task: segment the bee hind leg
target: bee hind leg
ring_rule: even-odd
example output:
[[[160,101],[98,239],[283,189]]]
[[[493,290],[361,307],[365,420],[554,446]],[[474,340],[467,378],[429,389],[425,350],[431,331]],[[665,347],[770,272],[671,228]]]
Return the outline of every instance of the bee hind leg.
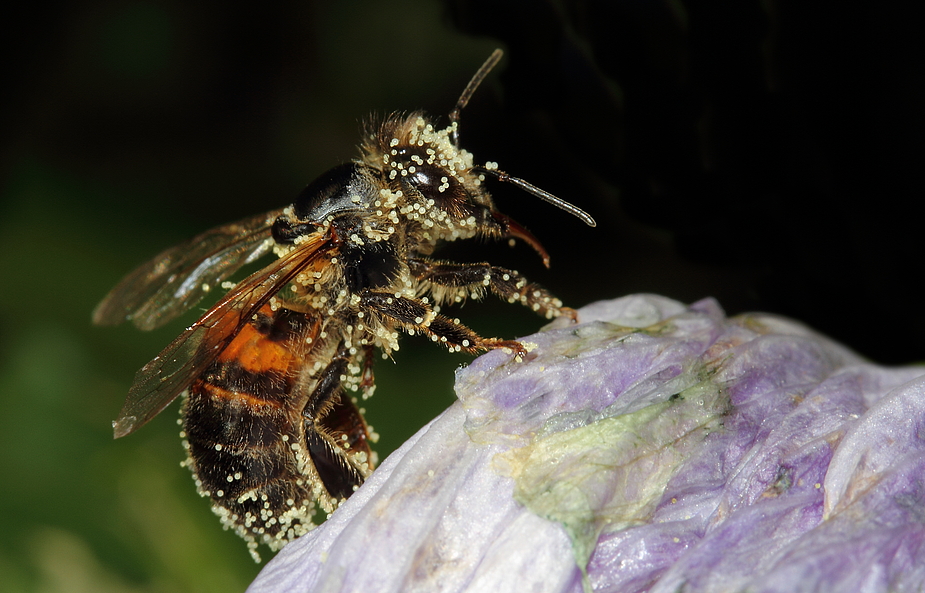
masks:
[[[365,476],[351,461],[348,454],[340,444],[336,443],[332,437],[332,432],[326,424],[343,424],[344,417],[356,412],[356,408],[344,400],[345,396],[341,377],[346,374],[351,357],[349,351],[341,344],[333,359],[321,373],[302,413],[304,426],[306,447],[317,474],[328,493],[335,499],[345,499],[364,482]]]

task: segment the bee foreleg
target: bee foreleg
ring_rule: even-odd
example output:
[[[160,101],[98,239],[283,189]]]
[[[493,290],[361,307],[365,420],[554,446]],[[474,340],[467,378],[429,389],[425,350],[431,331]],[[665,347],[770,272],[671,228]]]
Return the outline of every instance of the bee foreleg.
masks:
[[[511,303],[519,302],[541,315],[550,318],[566,315],[573,316],[573,310],[563,306],[561,301],[539,285],[530,282],[518,272],[482,263],[467,264],[444,262],[435,262],[423,259],[414,259],[410,266],[412,274],[420,280],[429,281],[433,287],[445,289],[444,300],[460,301],[468,294],[478,295],[487,288],[495,295]]]
[[[430,337],[432,341],[440,343],[452,350],[474,353],[491,349],[508,348],[521,356],[526,354],[525,348],[518,341],[509,341],[492,338],[483,338],[460,322],[435,313],[428,304],[416,300],[387,293],[367,292],[361,298],[363,304],[399,323],[403,327],[411,332],[418,332]]]

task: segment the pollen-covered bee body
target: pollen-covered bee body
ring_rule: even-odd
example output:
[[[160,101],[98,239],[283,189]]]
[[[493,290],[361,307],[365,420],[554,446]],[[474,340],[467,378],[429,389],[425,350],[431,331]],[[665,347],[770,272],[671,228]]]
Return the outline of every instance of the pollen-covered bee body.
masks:
[[[458,146],[458,114],[479,82],[501,56],[497,51],[473,78],[450,117],[450,125],[440,128],[419,112],[389,117],[368,127],[358,160],[334,167],[305,188],[292,205],[275,212],[216,229],[164,253],[126,278],[98,307],[93,318],[99,323],[115,323],[127,317],[146,330],[178,315],[242,265],[272,251],[279,259],[233,286],[224,297],[137,374],[125,405],[114,425],[117,438],[135,431],[184,391],[184,441],[200,493],[210,496],[223,522],[245,538],[254,556],[260,542],[275,550],[312,528],[317,509],[329,514],[365,480],[377,462],[369,444],[376,439],[349,391],[368,397],[374,389],[372,362],[376,348],[388,356],[397,349],[400,333],[419,334],[454,351],[478,352],[503,347],[522,357],[526,352],[520,342],[481,337],[463,324],[442,314],[440,307],[491,293],[510,302],[518,302],[548,318],[574,313],[544,289],[510,270],[483,263],[454,263],[429,258],[439,243],[477,237],[522,239],[534,248],[548,265],[547,252],[529,232],[496,209],[484,184],[486,176],[512,183],[594,225],[586,213],[490,165],[476,165],[471,154]]]

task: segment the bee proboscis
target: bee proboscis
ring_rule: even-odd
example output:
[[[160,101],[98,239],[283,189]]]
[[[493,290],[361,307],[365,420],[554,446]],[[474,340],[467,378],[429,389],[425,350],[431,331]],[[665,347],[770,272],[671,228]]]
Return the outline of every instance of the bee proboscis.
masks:
[[[594,225],[588,213],[490,164],[478,165],[458,141],[459,113],[503,53],[497,49],[470,81],[450,115],[448,127],[439,128],[421,112],[390,116],[368,126],[357,160],[331,168],[306,187],[290,206],[211,230],[162,253],[126,277],[94,310],[94,323],[115,324],[128,319],[141,329],[153,329],[187,311],[216,286],[226,286],[227,294],[138,372],[113,429],[117,438],[133,433],[183,393],[183,441],[199,491],[211,498],[222,521],[246,539],[253,556],[260,542],[274,550],[311,529],[318,509],[329,514],[363,483],[375,466],[370,430],[348,389],[369,396],[374,388],[372,365],[375,348],[387,355],[398,349],[398,333],[420,334],[454,351],[476,352],[505,347],[521,357],[526,351],[518,341],[484,338],[456,320],[440,314],[441,307],[491,293],[550,317],[575,314],[547,291],[514,271],[483,263],[454,263],[429,257],[440,242],[480,237],[521,239],[534,248],[548,267],[548,255],[538,240],[521,225],[497,210],[484,184],[486,176],[515,185]],[[271,253],[278,259],[234,285],[226,280],[244,265]]]

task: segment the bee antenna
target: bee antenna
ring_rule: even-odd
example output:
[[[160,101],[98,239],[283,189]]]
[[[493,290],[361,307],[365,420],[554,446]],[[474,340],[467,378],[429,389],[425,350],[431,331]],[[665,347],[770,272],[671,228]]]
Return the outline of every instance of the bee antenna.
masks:
[[[461,111],[465,108],[469,101],[484,79],[502,58],[504,52],[500,49],[495,49],[489,57],[483,64],[468,83],[458,100],[453,110],[449,113],[449,117],[451,124],[458,124],[460,117]],[[458,131],[458,127],[451,132],[453,144],[458,147],[459,143]]]
[[[487,174],[495,178],[499,181],[509,183],[545,201],[578,218],[591,227],[596,227],[596,222],[588,213],[568,202],[519,178],[511,176],[503,171],[478,166],[473,168],[473,171],[482,174]]]

